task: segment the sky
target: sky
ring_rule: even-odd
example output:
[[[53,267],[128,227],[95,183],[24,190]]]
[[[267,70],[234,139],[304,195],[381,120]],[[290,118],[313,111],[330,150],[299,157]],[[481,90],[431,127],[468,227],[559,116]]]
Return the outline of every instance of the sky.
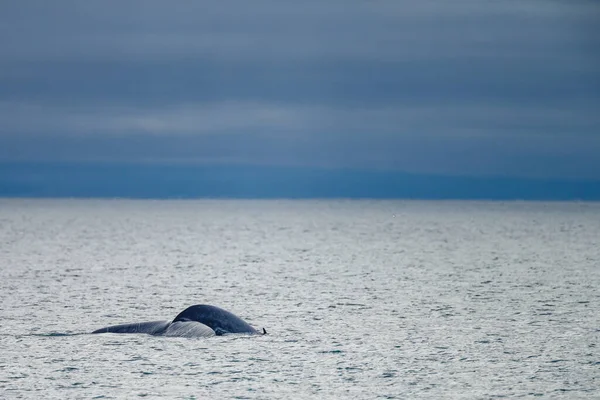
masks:
[[[597,191],[600,180],[600,6],[597,1],[515,0],[388,0],[222,1],[92,0],[23,0],[0,2],[0,196],[9,181],[15,188],[33,165],[42,173],[48,166],[81,165],[164,167],[173,174],[202,167],[238,168],[238,173],[227,172],[230,180],[242,181],[244,169],[266,170],[294,171],[290,179],[319,170],[335,175],[341,171],[433,177],[591,182]],[[357,174],[351,184],[362,184]],[[90,175],[102,180],[101,172]]]

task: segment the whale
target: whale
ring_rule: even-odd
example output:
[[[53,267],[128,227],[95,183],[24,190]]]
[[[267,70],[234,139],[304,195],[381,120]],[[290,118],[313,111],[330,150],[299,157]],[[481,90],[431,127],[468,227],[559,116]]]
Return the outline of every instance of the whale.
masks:
[[[216,306],[203,304],[199,304],[188,307],[181,312],[172,320],[154,321],[116,325],[106,327],[98,329],[92,332],[93,334],[108,333],[123,333],[146,334],[157,336],[180,337],[203,337],[218,336],[230,334],[245,334],[254,335],[267,333],[265,329],[260,332],[239,317],[230,312]]]

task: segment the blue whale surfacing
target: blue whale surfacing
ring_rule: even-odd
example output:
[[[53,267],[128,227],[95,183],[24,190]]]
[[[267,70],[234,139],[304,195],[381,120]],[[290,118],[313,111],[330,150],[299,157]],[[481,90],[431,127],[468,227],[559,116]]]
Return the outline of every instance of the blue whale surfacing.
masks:
[[[106,327],[94,331],[91,333],[142,333],[159,336],[188,337],[210,337],[210,336],[239,333],[248,334],[266,334],[266,330],[259,332],[243,320],[230,312],[215,306],[209,305],[195,305],[189,307],[180,313],[171,321],[156,321],[118,325]]]

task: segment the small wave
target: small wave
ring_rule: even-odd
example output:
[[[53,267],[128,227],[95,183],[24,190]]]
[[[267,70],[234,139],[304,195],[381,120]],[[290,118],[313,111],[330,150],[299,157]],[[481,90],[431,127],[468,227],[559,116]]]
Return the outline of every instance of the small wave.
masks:
[[[26,335],[19,335],[22,336],[26,336],[45,337],[66,337],[84,335],[88,333],[68,333],[54,332],[50,332],[48,333],[38,333]]]

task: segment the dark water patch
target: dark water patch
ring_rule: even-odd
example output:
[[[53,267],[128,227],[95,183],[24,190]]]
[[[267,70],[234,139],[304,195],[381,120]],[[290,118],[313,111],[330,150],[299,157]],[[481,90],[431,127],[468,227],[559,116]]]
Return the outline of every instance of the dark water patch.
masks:
[[[127,344],[127,342],[108,342],[101,344],[104,346],[114,347],[123,346]]]
[[[182,374],[182,375],[187,376],[193,376],[204,375],[204,372],[199,371],[197,372],[187,372]]]
[[[89,333],[67,333],[55,332],[51,332],[49,333],[45,333],[37,334],[39,333],[24,335],[21,336],[26,336],[45,337],[65,337],[78,336],[87,334]]]
[[[70,390],[75,389],[89,388],[89,386],[87,386],[82,382],[75,382],[68,385],[58,385],[59,388],[64,389]]]
[[[227,381],[232,382],[251,382],[255,381],[255,379],[251,377],[243,376],[234,376],[236,377],[232,377]],[[241,373],[245,371],[243,371],[235,371],[235,373]]]
[[[22,374],[14,375],[10,375],[8,378],[13,380],[24,379],[29,377],[29,375],[24,373],[20,373]]]
[[[555,389],[554,392],[564,393],[568,392],[572,392],[579,391],[581,390],[577,388],[557,388],[559,389]]]
[[[147,358],[139,356],[138,356],[131,357],[133,358],[123,360],[123,362],[130,362],[143,361],[147,361]]]
[[[359,303],[352,303],[348,302],[346,303],[336,303],[337,306],[341,306],[358,307],[370,307],[365,304]]]

